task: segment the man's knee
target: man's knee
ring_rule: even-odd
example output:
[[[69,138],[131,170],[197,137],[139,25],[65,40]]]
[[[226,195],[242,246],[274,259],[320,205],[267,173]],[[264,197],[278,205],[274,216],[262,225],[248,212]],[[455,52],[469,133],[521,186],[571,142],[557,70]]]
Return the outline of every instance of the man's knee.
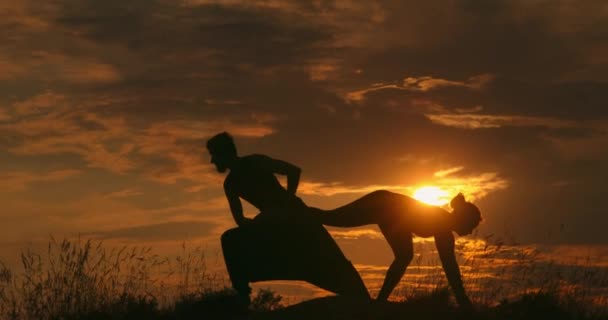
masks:
[[[221,235],[221,241],[222,247],[228,247],[234,244],[239,242],[239,238],[241,238],[242,230],[239,228],[234,228],[226,231]]]

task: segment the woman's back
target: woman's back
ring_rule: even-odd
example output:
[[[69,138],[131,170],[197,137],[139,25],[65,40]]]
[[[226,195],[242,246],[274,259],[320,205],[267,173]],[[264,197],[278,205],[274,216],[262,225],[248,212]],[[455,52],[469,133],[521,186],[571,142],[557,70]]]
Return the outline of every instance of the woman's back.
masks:
[[[389,226],[392,228],[397,228],[402,232],[410,232],[423,237],[428,237],[440,232],[449,230],[449,224],[448,222],[450,213],[443,209],[438,207],[425,204],[410,197],[401,194],[383,190],[379,190],[368,194],[346,205],[330,210],[322,210],[322,223],[329,226],[344,227],[353,227],[371,224],[377,224],[381,226]]]

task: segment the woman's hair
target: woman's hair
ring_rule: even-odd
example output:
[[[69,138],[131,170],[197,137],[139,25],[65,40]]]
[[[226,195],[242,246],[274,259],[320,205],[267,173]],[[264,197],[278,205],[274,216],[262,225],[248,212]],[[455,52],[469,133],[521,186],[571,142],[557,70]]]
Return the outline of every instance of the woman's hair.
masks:
[[[456,216],[461,224],[470,228],[471,231],[477,227],[482,220],[482,217],[479,209],[472,203],[466,201],[462,193],[460,193],[451,200],[450,204],[454,211],[453,211]]]
[[[473,204],[469,202],[466,202],[461,210],[460,214],[463,220],[465,220],[466,224],[470,226],[473,229],[475,229],[483,219],[481,215],[480,210]]]
[[[233,156],[237,155],[236,147],[233,139],[231,135],[225,131],[221,133],[217,134],[208,140],[206,146],[209,152],[228,155]]]

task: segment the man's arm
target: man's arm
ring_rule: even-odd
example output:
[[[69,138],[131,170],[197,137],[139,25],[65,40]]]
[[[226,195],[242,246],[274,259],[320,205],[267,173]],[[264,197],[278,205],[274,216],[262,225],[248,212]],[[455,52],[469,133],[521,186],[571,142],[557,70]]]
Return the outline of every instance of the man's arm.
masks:
[[[435,242],[443,267],[445,273],[449,283],[455,295],[457,301],[460,306],[466,309],[472,308],[472,304],[465,292],[459,268],[454,251],[454,235],[450,232],[445,232],[435,236]]]
[[[227,179],[224,184],[224,191],[228,201],[232,215],[237,225],[241,226],[250,220],[244,217],[243,212],[242,204],[238,195],[234,189],[231,185]]]
[[[268,157],[264,157],[262,161],[263,161],[263,166],[267,168],[273,173],[279,174],[287,176],[287,190],[291,193],[295,194],[297,190],[299,183],[301,172],[300,168],[288,162]]]

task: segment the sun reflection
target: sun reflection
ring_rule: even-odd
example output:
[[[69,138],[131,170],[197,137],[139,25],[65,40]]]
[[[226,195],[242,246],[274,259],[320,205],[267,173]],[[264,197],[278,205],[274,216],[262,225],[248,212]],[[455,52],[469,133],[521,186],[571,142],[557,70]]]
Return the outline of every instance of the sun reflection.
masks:
[[[434,186],[425,186],[420,188],[418,188],[414,193],[412,197],[418,200],[431,205],[440,206],[447,204],[450,200],[450,196],[449,192],[438,187]]]

